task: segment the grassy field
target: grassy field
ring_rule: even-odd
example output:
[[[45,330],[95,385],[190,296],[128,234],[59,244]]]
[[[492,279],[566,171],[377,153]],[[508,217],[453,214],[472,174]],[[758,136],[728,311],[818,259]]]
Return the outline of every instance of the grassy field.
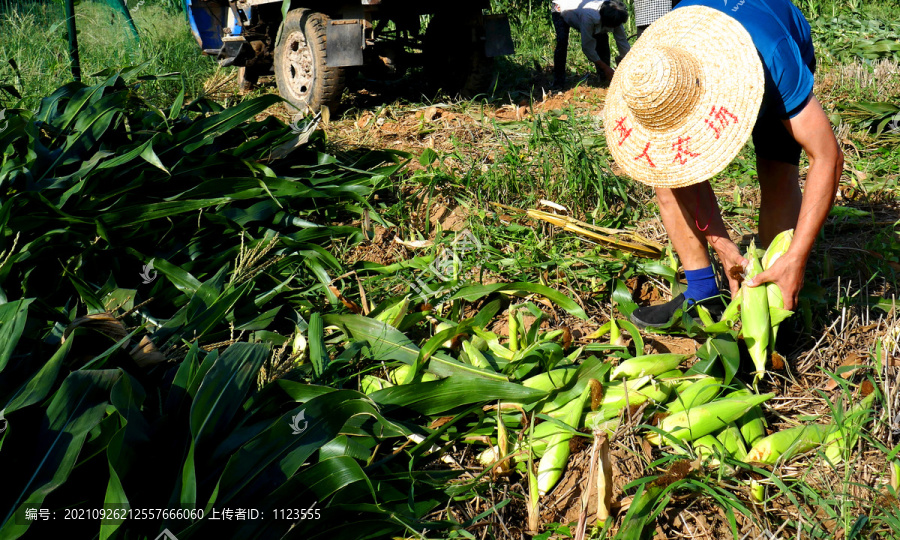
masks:
[[[722,395],[751,385],[753,368],[738,327],[716,330],[686,316],[682,330],[640,334],[627,321],[636,305],[664,301],[685,286],[649,190],[624,176],[609,155],[602,125],[605,90],[593,77],[559,92],[549,92],[553,39],[546,1],[494,0],[493,10],[510,12],[518,52],[499,61],[496,90],[471,101],[422,93],[421,74],[412,73],[398,85],[353,79],[340,109],[324,125],[291,116],[276,98],[272,80],[246,96],[238,92],[232,71],[201,56],[173,2],[148,0],[131,7],[142,40],[133,43],[119,16],[103,5],[83,1],[76,9],[85,83],[53,93],[70,80],[62,10],[56,2],[1,2],[0,108],[6,108],[0,142],[0,462],[15,463],[0,491],[0,538],[47,538],[55,524],[26,519],[28,508],[187,509],[151,520],[118,516],[70,525],[72,537],[154,538],[167,528],[179,538],[542,538],[898,538],[900,466],[900,320],[895,307],[900,256],[898,193],[900,178],[900,7],[889,2],[803,2],[817,50],[816,94],[828,112],[847,161],[836,203],[810,259],[798,312],[781,324],[775,348],[785,362],[768,370],[757,391],[775,394],[758,409],[770,434],[810,424],[835,433],[837,444],[808,444],[766,464],[690,443],[653,447],[645,440],[688,382],[710,375]],[[745,249],[756,232],[759,197],[752,144],[711,182],[733,239]],[[638,396],[623,407],[610,369],[642,354],[684,354],[679,373],[658,373],[630,389]],[[536,497],[537,450],[526,445],[550,427],[553,447],[571,453],[555,489]],[[235,507],[257,509],[272,519],[220,523],[197,515]],[[610,470],[611,518],[598,520],[597,466]],[[569,54],[570,75],[591,71],[573,34]],[[559,425],[566,404],[577,403],[576,433]],[[533,378],[549,371],[568,381],[544,387]],[[753,423],[741,415],[733,427]]]

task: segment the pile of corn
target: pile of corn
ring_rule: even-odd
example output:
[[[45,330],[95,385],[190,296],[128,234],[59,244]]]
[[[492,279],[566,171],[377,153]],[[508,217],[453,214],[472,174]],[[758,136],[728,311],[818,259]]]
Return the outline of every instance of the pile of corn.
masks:
[[[646,434],[647,441],[658,446],[671,446],[674,452],[690,452],[714,467],[728,459],[770,466],[821,446],[832,464],[844,459],[856,441],[855,434],[873,397],[868,397],[850,411],[851,422],[834,425],[808,424],[768,434],[761,406],[775,394],[759,394],[749,388],[734,388],[709,375],[686,375],[679,369],[689,356],[669,353],[637,356],[617,363],[596,359],[579,360],[584,348],[579,348],[557,361],[551,370],[519,380],[523,386],[546,392],[546,398],[535,403],[499,403],[496,433],[475,438],[490,444],[478,457],[484,467],[503,472],[518,467],[527,476],[535,508],[537,499],[549,493],[562,477],[570,452],[570,440],[585,431],[612,436],[623,416],[643,409],[645,421],[660,419]],[[515,375],[518,364],[561,338],[562,330],[538,333],[536,326],[527,331],[514,308],[509,309],[509,338],[504,344],[498,335],[477,326],[466,334],[445,342],[444,346],[458,351],[460,360],[477,368]],[[763,375],[779,324],[792,313],[784,309],[780,291],[775,283],[753,288],[745,287],[716,326],[733,327],[740,318],[744,337],[756,367],[754,383]],[[361,380],[362,391],[369,393],[395,385],[437,380],[431,373],[418,373],[414,379],[411,366],[403,365],[392,370],[385,379],[369,375]],[[748,278],[771,266],[789,247],[792,230],[778,235],[761,261],[753,244],[748,253]],[[609,326],[611,345],[619,345],[621,334],[614,319]],[[394,324],[404,313],[381,312],[382,323]],[[452,323],[435,321],[435,335],[452,327]],[[761,499],[761,486],[753,482],[751,493]],[[522,414],[502,414],[510,409]]]

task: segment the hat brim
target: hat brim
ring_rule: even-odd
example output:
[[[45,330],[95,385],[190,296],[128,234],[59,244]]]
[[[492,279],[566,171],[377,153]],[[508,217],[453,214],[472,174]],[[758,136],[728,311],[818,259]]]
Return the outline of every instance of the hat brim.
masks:
[[[730,16],[706,6],[689,6],[674,10],[657,21],[647,29],[618,67],[607,94],[604,116],[604,123],[608,146],[616,162],[631,178],[654,187],[674,188],[687,186],[707,180],[725,168],[735,157],[750,137],[762,102],[765,84],[762,64],[751,37],[744,27]],[[634,53],[648,47],[674,47],[693,55],[699,70],[699,95],[695,105],[674,127],[667,129],[651,128],[635,117],[624,98],[628,70],[637,68]]]

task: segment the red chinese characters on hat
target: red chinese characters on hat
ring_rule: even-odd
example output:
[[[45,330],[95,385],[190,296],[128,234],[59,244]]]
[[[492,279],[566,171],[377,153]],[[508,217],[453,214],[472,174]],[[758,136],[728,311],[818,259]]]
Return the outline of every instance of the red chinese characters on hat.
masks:
[[[615,127],[613,129],[619,136],[618,146],[621,146],[624,142],[630,135],[632,131],[632,128],[626,128],[624,124],[627,117],[623,116],[617,120]]]
[[[642,158],[646,158],[647,162],[648,162],[649,166],[655,168],[656,166],[651,159],[650,155],[648,153],[649,148],[651,143],[648,141],[642,153],[634,157],[635,160],[638,160]]]
[[[733,124],[737,124],[738,118],[723,106],[715,106],[714,104],[709,115],[710,118],[705,119],[706,125],[715,132],[715,138],[718,139],[725,128]]]
[[[689,146],[690,136],[686,137],[681,137],[679,136],[677,140],[672,143],[672,149],[677,152],[672,162],[677,162],[683,165],[687,163],[689,157],[698,157],[700,154],[696,152],[692,152]]]

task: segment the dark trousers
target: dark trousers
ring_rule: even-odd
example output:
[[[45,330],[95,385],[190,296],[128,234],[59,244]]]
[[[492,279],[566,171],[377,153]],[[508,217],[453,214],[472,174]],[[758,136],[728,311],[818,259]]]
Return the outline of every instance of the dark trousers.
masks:
[[[570,26],[565,22],[560,13],[551,10],[551,18],[556,34],[556,43],[554,53],[554,74],[555,80],[559,83],[565,80],[567,53]],[[597,44],[596,51],[602,61],[609,65],[611,56],[609,38],[605,33],[594,35]]]

